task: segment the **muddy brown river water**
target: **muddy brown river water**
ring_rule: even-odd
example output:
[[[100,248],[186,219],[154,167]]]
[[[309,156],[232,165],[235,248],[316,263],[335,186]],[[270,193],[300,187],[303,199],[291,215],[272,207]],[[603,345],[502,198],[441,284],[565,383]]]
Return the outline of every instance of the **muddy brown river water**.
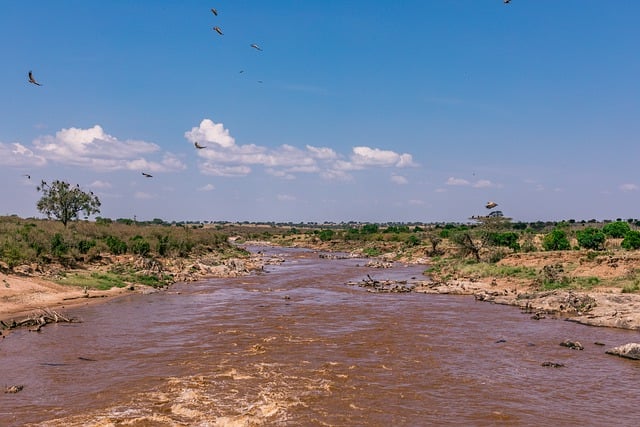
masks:
[[[363,259],[327,260],[310,251],[273,248],[264,251],[287,259],[283,264],[265,267],[266,273],[241,278],[221,279],[174,285],[168,292],[128,296],[105,304],[83,307],[67,313],[82,319],[83,323],[48,325],[39,333],[16,331],[0,342],[0,385],[24,384],[22,392],[0,395],[0,426],[254,426],[381,426],[488,425],[637,426],[640,422],[640,362],[604,354],[606,348],[640,340],[639,332],[590,327],[555,319],[533,320],[517,308],[478,302],[468,296],[369,293],[365,289],[346,285],[346,281],[363,279],[368,274],[377,279],[420,279],[425,266],[401,266],[385,270],[363,267]],[[572,350],[558,344],[567,339],[582,342],[584,351]],[[558,368],[541,366],[545,361],[564,364]]]

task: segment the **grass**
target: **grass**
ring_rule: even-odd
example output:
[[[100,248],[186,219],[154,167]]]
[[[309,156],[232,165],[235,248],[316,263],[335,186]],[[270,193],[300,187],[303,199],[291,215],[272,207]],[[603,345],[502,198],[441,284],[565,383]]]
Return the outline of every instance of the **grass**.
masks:
[[[154,275],[150,275],[131,273],[126,273],[106,272],[102,273],[94,272],[90,273],[78,272],[66,273],[61,279],[56,281],[57,283],[98,290],[108,290],[114,287],[122,288],[130,284],[140,284],[155,287],[161,287],[171,282],[169,276],[163,276],[160,278]]]

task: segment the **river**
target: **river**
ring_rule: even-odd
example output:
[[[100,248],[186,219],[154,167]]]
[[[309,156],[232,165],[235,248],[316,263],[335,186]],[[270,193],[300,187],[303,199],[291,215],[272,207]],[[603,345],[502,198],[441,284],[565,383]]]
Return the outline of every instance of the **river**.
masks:
[[[316,252],[297,249],[267,248],[264,255],[284,257],[285,263],[267,266],[264,273],[244,277],[175,284],[169,291],[146,295],[131,295],[105,303],[78,308],[66,313],[81,319],[82,323],[46,325],[40,333],[17,330],[0,342],[0,386],[23,384],[25,389],[15,394],[0,394],[0,426],[252,426],[256,425],[299,426],[561,425],[566,426],[637,425],[640,419],[640,362],[604,354],[604,349],[639,340],[637,331],[590,327],[552,318],[533,320],[517,308],[478,302],[468,296],[369,293],[363,288],[345,285],[349,280],[361,280],[368,274],[377,279],[420,279],[425,266],[397,266],[391,269],[366,268],[362,259],[321,259]],[[582,342],[584,350],[574,350],[558,345],[566,339]],[[546,361],[565,365],[557,368],[541,366]]]

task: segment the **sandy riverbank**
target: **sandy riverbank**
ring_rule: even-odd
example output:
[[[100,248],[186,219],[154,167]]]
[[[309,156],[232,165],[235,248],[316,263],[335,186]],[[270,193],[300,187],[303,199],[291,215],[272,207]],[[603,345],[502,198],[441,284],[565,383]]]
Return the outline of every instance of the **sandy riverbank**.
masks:
[[[414,291],[423,293],[469,295],[479,301],[516,306],[531,313],[533,319],[554,316],[589,325],[640,330],[640,293],[622,293],[620,288],[601,286],[586,290],[564,289],[542,291],[530,280],[511,277],[478,277],[459,275],[444,280],[436,276],[433,280],[418,280]],[[93,290],[86,291],[82,288],[58,284],[46,278],[35,275],[10,275],[0,272],[0,320],[20,319],[40,309],[64,310],[81,305],[102,302],[125,294],[152,292],[156,290],[147,286],[135,285],[103,291]],[[502,265],[526,265],[540,268],[552,261],[566,265],[573,263],[579,264],[579,270],[574,270],[574,274],[585,274],[591,277],[609,277],[626,274],[640,264],[640,255],[617,257],[611,262],[594,259],[588,263],[577,253],[568,252],[561,254],[536,253],[532,254],[516,254],[501,261]],[[242,274],[249,274],[270,261],[255,256],[250,258],[226,260],[224,264],[214,266],[198,261],[183,265],[179,269],[173,268],[177,281],[199,280],[208,277],[232,277]],[[428,263],[428,258],[417,257],[402,261],[406,263]]]

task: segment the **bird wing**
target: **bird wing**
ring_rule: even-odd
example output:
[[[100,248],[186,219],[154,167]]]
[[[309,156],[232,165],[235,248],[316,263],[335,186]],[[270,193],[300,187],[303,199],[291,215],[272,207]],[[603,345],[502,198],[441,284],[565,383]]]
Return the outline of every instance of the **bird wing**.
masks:
[[[211,8],[211,12],[216,16],[218,15],[218,13],[216,9],[215,8]]]
[[[223,35],[223,33],[221,29],[218,27],[216,26],[213,28],[218,34]]]
[[[29,82],[35,84],[39,86],[41,86],[41,84],[37,82],[33,76],[32,71],[29,71],[28,75],[29,79]]]

